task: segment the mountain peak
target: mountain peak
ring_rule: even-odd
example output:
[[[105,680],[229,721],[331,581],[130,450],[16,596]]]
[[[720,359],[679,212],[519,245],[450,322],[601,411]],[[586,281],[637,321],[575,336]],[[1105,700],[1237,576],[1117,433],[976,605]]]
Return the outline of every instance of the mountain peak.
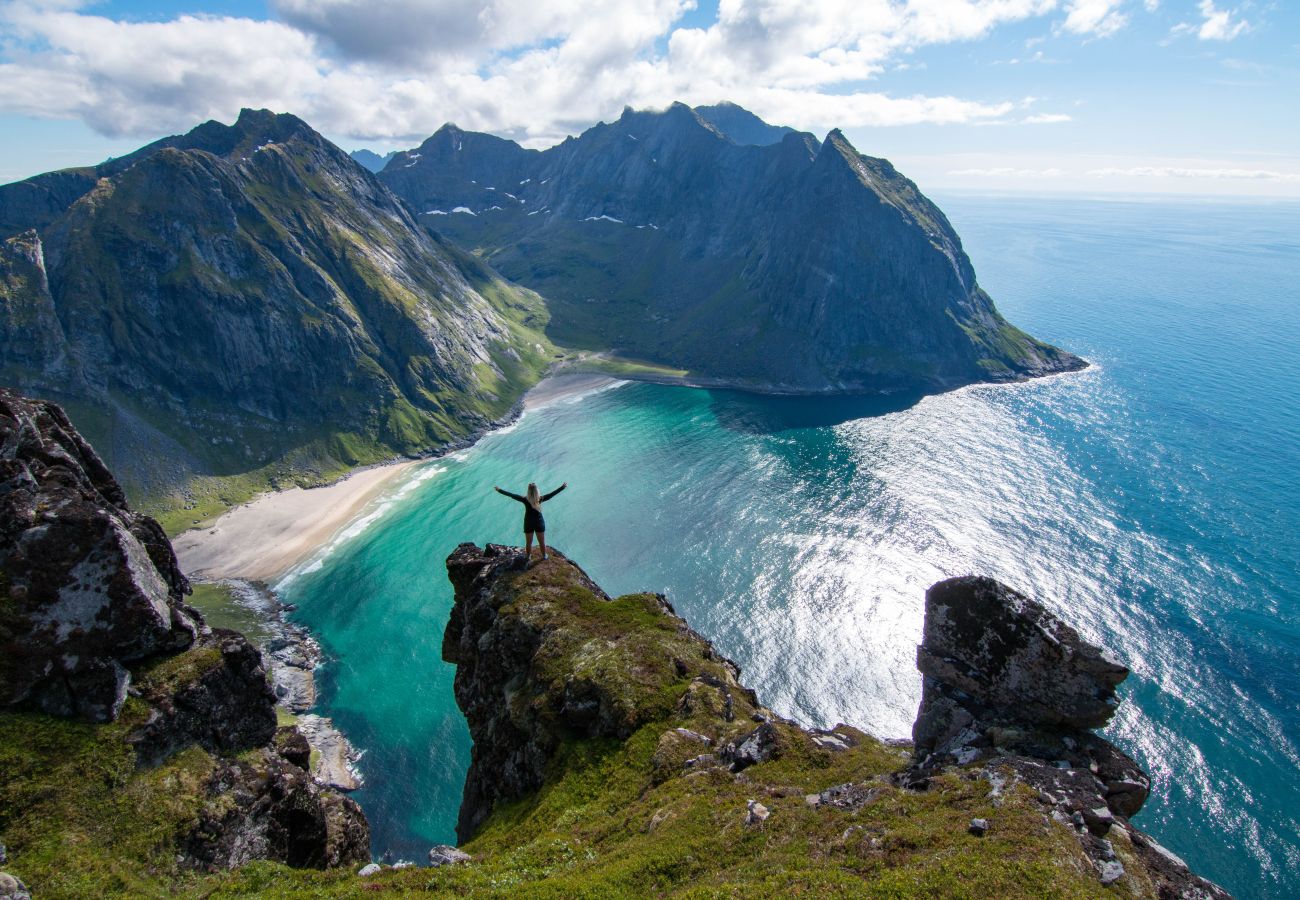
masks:
[[[730,101],[722,101],[711,106],[699,106],[694,109],[695,114],[738,145],[749,145],[764,146],[780,143],[788,134],[797,133],[787,126],[776,126],[768,123],[753,113]]]

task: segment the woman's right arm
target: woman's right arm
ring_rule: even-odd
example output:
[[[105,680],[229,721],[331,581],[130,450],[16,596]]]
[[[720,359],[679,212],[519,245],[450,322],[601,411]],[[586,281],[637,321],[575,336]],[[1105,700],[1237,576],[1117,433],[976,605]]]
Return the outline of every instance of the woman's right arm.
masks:
[[[502,489],[499,487],[494,486],[495,491],[503,495],[524,503],[526,503],[526,499],[521,496]]]

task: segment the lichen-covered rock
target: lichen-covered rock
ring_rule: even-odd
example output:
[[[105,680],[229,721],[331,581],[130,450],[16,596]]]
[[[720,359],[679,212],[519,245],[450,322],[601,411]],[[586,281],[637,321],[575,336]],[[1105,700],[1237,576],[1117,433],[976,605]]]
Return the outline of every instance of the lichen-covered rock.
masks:
[[[116,718],[129,686],[128,664],[153,655],[183,649],[193,642],[198,630],[197,615],[182,602],[189,587],[159,526],[150,517],[132,512],[114,478],[56,404],[27,399],[0,388],[0,593],[0,704],[31,706],[54,714],[101,722]]]
[[[127,739],[134,745],[141,765],[153,766],[187,746],[196,744],[213,753],[228,753],[264,746],[275,736],[277,724],[274,695],[268,684],[260,653],[242,634],[215,628],[187,652],[166,659],[142,672],[134,691],[151,706],[148,720]]]
[[[295,728],[277,737],[275,700],[260,653],[242,634],[210,627],[182,601],[190,586],[177,568],[171,546],[155,521],[130,510],[116,481],[55,404],[29,400],[0,388],[0,722],[4,727],[0,756],[16,770],[0,818],[7,829],[24,816],[56,844],[77,845],[76,860],[94,859],[87,884],[96,884],[98,859],[107,856],[121,870],[185,869],[223,869],[261,858],[318,869],[362,861],[369,856],[369,827],[359,806],[314,779],[306,769],[311,749]],[[129,801],[104,812],[105,820],[85,827],[86,809],[71,810],[64,794],[86,795],[105,807],[104,789]],[[13,842],[17,864],[29,862],[30,843]],[[137,846],[147,856],[115,860]],[[90,720],[94,725],[61,721],[49,715]]]
[[[990,578],[962,577],[939,582],[927,590],[924,635],[916,659],[931,694],[938,686],[963,695],[962,703],[1005,722],[1038,726],[1064,726],[1082,729],[1104,727],[1117,707],[1115,688],[1128,674],[1129,670],[1081,638],[1076,631],[1033,600]],[[919,749],[928,749],[934,739],[924,701],[914,736]]]
[[[435,868],[447,865],[453,865],[472,861],[472,856],[454,847],[439,844],[430,849],[428,853],[428,859],[430,866]]]
[[[280,756],[288,762],[305,770],[309,767],[311,751],[311,747],[304,735],[294,725],[286,725],[277,728],[273,741],[273,747]]]
[[[0,900],[31,900],[31,896],[25,884],[19,879],[5,872],[0,872]]]
[[[918,647],[917,665],[923,675],[922,699],[914,725],[914,767],[899,780],[919,785],[948,767],[978,764],[999,797],[1019,785],[1032,789],[1053,820],[1072,829],[1105,886],[1128,877],[1136,893],[1175,897],[1227,897],[1221,888],[1193,874],[1176,857],[1171,861],[1148,847],[1159,846],[1126,820],[1140,810],[1149,793],[1150,778],[1127,754],[1090,730],[1107,724],[1117,706],[1116,688],[1129,671],[1038,603],[989,577],[961,577],[939,582],[927,591],[923,643]],[[1120,839],[1146,861],[1140,879],[1117,859],[1110,838]]]
[[[738,682],[739,669],[687,626],[659,594],[637,594],[612,600],[577,566],[553,549],[550,559],[527,566],[521,549],[489,544],[485,549],[463,543],[448,557],[447,564],[456,599],[444,637],[443,658],[456,664],[455,694],[475,740],[456,832],[462,841],[469,839],[496,804],[521,798],[541,787],[548,762],[561,742],[575,737],[627,739],[638,726],[667,713],[665,688],[680,682],[685,690],[680,704],[692,695],[698,705],[717,706],[725,721],[748,716],[758,708],[754,694]],[[547,602],[514,603],[522,595]],[[695,742],[697,757],[708,748],[704,743]],[[693,695],[686,685],[700,688]]]
[[[297,868],[330,868],[369,861],[369,826],[357,803],[327,788],[318,787],[305,770],[289,762],[269,748],[231,758],[222,759],[202,789],[206,802],[196,824],[182,842],[182,851],[190,865],[209,870],[228,869],[258,859],[276,860]]]

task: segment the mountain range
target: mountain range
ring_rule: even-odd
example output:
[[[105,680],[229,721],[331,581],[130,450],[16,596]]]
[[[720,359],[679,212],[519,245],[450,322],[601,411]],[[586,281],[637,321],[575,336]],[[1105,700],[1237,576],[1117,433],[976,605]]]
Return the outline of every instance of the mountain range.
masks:
[[[233,126],[210,123],[94,169],[55,173],[0,189],[0,220],[13,235],[0,248],[0,379],[60,399],[134,495],[199,516],[265,484],[316,480],[361,464],[446,446],[502,418],[549,363],[545,305],[537,295],[504,280],[474,258],[419,227],[401,202],[366,170],[293,116],[245,110]]]
[[[1024,334],[999,316],[944,214],[886,160],[860,155],[838,130],[823,138],[768,124],[734,104],[693,108],[676,103],[663,111],[632,111],[542,152],[447,124],[414,150],[393,154],[376,177],[377,154],[346,154],[294,116],[245,109],[233,125],[209,122],[98,166],[51,172],[0,189],[0,382],[59,400],[140,503],[174,532],[270,485],[319,483],[359,464],[446,449],[510,415],[522,395],[552,364],[578,354],[692,382],[788,393],[934,391],[978,381],[1012,380],[1082,367],[1083,360]]]
[[[1082,360],[1027,336],[999,316],[944,214],[886,160],[860,155],[837,129],[820,141],[810,134],[772,127],[733,104],[693,108],[678,103],[661,112],[632,111],[540,153],[496,137],[445,126],[417,148],[394,156],[379,175],[431,229],[472,250],[507,277],[542,293],[551,311],[550,337],[569,347],[610,351],[754,389],[789,392],[935,391],[977,381],[1015,379],[1082,367]]]

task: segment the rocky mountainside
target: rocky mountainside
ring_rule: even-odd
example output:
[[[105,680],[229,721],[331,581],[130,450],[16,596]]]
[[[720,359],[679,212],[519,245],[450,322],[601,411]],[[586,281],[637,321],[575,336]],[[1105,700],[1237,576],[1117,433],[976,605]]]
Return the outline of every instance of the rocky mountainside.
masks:
[[[1004,321],[979,285],[960,241],[941,211],[887,161],[859,154],[838,130],[819,142],[812,135],[776,128],[730,103],[695,110],[678,103],[661,112],[625,111],[616,122],[598,125],[541,153],[508,141],[446,125],[416,149],[395,155],[379,175],[431,229],[478,252],[504,275],[545,295],[552,314],[550,336],[566,345],[608,351],[751,387],[795,392],[942,389],[975,381],[1016,379],[1083,367],[1083,360],[1030,337]]]
[[[325,868],[369,860],[369,826],[356,803],[316,783],[308,772],[308,745],[293,726],[280,727],[260,653],[237,632],[211,628],[185,601],[188,585],[157,522],[127,506],[121,488],[57,406],[0,389],[0,862],[22,876],[38,897],[164,894],[163,884],[180,885],[255,860],[274,860],[291,866]]]
[[[135,495],[192,507],[217,498],[239,499],[241,484],[201,477],[240,476],[257,485],[328,478],[348,466],[445,447],[505,416],[549,361],[545,307],[537,296],[504,281],[479,261],[430,235],[375,177],[295,117],[246,110],[232,126],[212,122],[93,169],[55,173],[0,188],[0,217],[13,235],[0,246],[0,381],[65,401],[75,421]]]

